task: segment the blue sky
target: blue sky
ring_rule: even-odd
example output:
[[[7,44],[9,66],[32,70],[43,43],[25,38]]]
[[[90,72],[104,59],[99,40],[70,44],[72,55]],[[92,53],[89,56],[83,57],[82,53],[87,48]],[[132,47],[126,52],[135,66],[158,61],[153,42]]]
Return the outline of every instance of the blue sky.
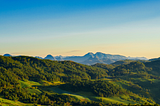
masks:
[[[127,56],[143,56],[149,58],[159,57],[160,51],[159,47],[160,47],[160,6],[160,0],[46,0],[24,0],[26,1],[18,0],[0,0],[0,54],[9,53],[13,55],[24,55],[41,56],[43,57],[48,54],[57,55],[83,55],[88,52],[102,52],[110,54],[119,54]]]

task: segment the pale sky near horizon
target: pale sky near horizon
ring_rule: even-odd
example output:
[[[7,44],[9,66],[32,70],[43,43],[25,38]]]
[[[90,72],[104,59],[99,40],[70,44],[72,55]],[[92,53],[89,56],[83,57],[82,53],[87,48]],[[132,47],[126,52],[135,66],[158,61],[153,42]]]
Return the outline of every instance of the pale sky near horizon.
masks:
[[[44,57],[48,54],[52,54],[54,56],[60,55],[64,56],[71,55],[83,55],[89,52],[102,52],[108,54],[117,54],[127,56],[136,57],[140,57],[155,58],[160,57],[160,0],[46,0],[28,0],[24,1],[20,0],[0,0],[0,54],[2,55],[6,53],[9,53],[13,55],[19,55],[40,56]]]

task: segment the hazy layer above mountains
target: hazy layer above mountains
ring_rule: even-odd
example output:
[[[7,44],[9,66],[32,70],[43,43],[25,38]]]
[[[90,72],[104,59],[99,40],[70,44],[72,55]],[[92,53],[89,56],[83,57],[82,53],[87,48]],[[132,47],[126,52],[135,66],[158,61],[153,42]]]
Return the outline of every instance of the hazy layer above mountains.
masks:
[[[107,54],[99,52],[95,53],[95,54],[91,52],[88,53],[83,56],[60,56],[62,55],[58,56],[55,56],[55,57],[50,54],[48,55],[44,58],[37,56],[36,57],[36,58],[45,59],[56,60],[58,61],[69,60],[84,64],[91,65],[98,63],[109,64],[116,62],[116,61],[129,59],[130,60],[148,60],[147,58],[143,57],[128,57],[121,55],[117,55]],[[11,56],[10,54],[6,54],[3,56]]]

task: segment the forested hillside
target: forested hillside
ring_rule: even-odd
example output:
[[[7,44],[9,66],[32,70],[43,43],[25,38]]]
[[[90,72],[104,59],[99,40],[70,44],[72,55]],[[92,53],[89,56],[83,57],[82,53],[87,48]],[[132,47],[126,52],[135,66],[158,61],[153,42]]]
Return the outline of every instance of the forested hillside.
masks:
[[[76,63],[72,61],[54,61],[41,59],[25,56],[14,57],[10,57],[0,56],[0,91],[1,97],[7,99],[15,101],[19,101],[25,103],[37,104],[48,105],[56,105],[54,106],[61,105],[89,105],[93,106],[113,104],[116,105],[132,103],[135,104],[145,104],[143,103],[152,104],[159,103],[158,100],[160,99],[159,95],[154,92],[159,90],[159,87],[155,90],[154,87],[158,87],[159,80],[160,79],[159,74],[159,61],[155,61],[147,63],[135,62],[131,62],[127,64],[117,65],[113,65],[97,64],[93,66],[89,66]],[[60,94],[53,90],[56,89],[62,89],[73,93],[80,92],[83,94],[83,92],[90,92],[93,96],[86,96],[91,100],[86,100],[77,98],[77,97],[64,94]],[[112,98],[117,98],[119,99],[112,102],[108,100]],[[121,100],[126,102],[119,102]],[[117,100],[118,102],[113,102]],[[146,83],[147,85],[143,84]],[[49,90],[47,89],[52,88]]]
[[[160,60],[154,60],[156,61],[146,62],[135,61],[129,62],[127,65],[125,61],[123,64],[116,65],[112,65],[98,64],[93,65],[93,67],[97,67],[101,68],[106,69],[108,70],[107,74],[113,77],[114,77],[115,83],[137,94],[142,95],[145,97],[154,99],[157,103],[160,103],[160,98],[159,94],[160,86],[159,87],[160,81]]]

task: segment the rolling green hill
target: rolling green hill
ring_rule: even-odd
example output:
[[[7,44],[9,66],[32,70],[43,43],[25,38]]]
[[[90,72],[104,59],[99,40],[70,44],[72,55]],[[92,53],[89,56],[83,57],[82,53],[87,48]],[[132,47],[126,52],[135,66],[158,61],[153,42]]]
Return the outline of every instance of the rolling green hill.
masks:
[[[91,66],[84,65],[71,61],[55,61],[40,59],[35,58],[26,56],[14,57],[10,57],[0,56],[0,90],[1,98],[7,100],[11,100],[14,102],[22,103],[24,105],[30,104],[37,105],[37,104],[58,106],[59,105],[73,105],[94,106],[114,104],[114,105],[127,104],[145,104],[143,103],[152,104],[159,103],[159,94],[155,92],[159,92],[159,69],[158,65],[159,61],[155,61],[146,63],[139,62],[136,61],[118,65],[112,65],[98,64]],[[4,103],[7,104],[7,102]]]
[[[97,64],[93,66],[96,67],[100,67],[98,68],[108,69],[109,71],[110,72],[106,73],[114,78],[114,83],[119,85],[124,88],[142,96],[147,98],[151,98],[152,99],[158,103],[160,103],[159,88],[160,76],[159,70],[160,72],[160,64],[159,66],[160,60],[155,60],[157,61],[146,62],[134,61],[127,64],[126,63],[118,65],[113,65]],[[110,68],[111,67],[113,68]]]

